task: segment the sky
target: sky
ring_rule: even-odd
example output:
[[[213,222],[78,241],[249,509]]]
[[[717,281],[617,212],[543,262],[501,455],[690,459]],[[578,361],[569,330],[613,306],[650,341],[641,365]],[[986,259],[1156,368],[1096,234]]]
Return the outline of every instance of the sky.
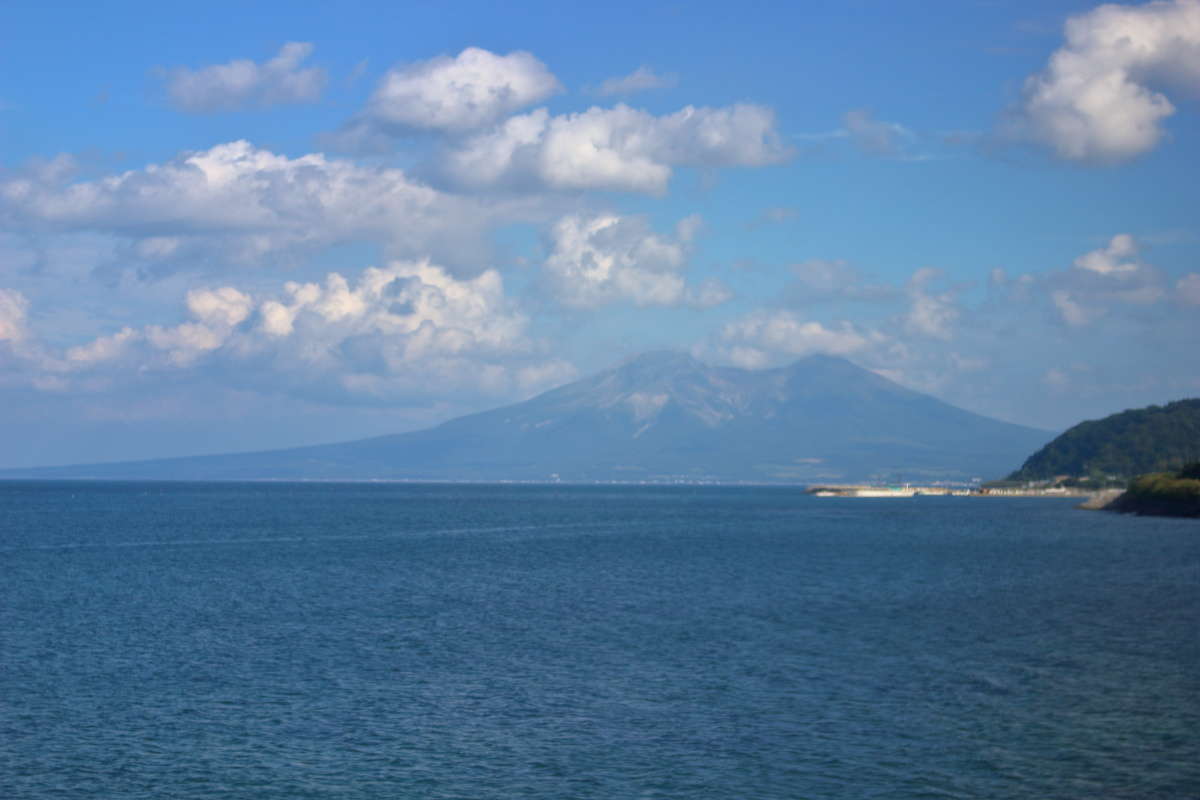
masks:
[[[894,381],[979,413],[1053,431],[1121,410],[1200,394],[1200,0],[1104,5],[1069,0],[612,3],[591,10],[560,3],[211,3],[196,7],[158,2],[17,3],[0,12],[0,468],[257,450],[403,432],[523,399],[653,349],[685,350],[707,363],[769,369],[817,353],[843,356]]]

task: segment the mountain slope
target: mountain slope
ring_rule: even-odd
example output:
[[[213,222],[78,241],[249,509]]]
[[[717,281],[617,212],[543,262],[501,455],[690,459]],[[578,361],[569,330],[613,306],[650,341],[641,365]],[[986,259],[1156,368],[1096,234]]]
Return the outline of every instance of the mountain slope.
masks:
[[[522,403],[455,419],[428,430],[338,444],[268,452],[20,471],[30,477],[213,479],[330,479],[656,481],[687,480],[796,483],[841,480],[959,480],[996,475],[1047,439],[1049,434],[979,416],[902,387],[837,357],[813,356],[781,369],[754,371],[706,366],[681,353],[650,353],[614,369],[555,389]]]
[[[1011,480],[1046,480],[1059,475],[1083,476],[1096,475],[1124,477],[1179,468],[1187,462],[1200,460],[1200,399],[1186,399],[1164,405],[1124,411],[1101,419],[1082,422],[1066,431],[1029,457],[1020,469],[1010,475]]]

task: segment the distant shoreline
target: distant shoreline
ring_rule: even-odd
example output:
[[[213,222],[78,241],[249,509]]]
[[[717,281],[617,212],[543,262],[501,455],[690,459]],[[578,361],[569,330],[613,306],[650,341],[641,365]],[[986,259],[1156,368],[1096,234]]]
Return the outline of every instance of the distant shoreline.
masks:
[[[807,486],[804,493],[820,497],[872,498],[892,498],[926,496],[1012,497],[1081,498],[1091,497],[1095,492],[1071,488],[1015,488],[993,489],[985,487],[970,488],[905,484],[901,485],[849,484],[828,484]]]

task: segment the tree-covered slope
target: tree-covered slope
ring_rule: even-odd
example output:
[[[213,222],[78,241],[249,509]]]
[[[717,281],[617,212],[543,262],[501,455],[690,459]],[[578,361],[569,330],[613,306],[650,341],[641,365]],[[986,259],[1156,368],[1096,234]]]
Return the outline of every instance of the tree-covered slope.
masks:
[[[1107,506],[1108,510],[1130,513],[1165,516],[1200,517],[1200,463],[1191,463],[1176,473],[1153,473],[1140,476],[1131,481],[1126,491]]]
[[[1200,399],[1186,399],[1164,405],[1126,411],[1098,420],[1085,421],[1069,429],[1028,458],[1020,469],[1009,477],[1013,480],[1046,480],[1059,475],[1082,476],[1109,475],[1126,478],[1141,474],[1177,469],[1188,462],[1200,460]]]

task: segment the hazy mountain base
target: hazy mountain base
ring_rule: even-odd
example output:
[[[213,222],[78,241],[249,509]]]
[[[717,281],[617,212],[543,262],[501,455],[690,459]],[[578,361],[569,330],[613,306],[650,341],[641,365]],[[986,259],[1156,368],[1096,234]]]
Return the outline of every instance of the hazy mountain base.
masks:
[[[202,480],[358,480],[791,483],[842,481],[908,482],[967,481],[1000,475],[1049,438],[1048,433],[983,417],[902,387],[840,358],[813,356],[781,369],[755,371],[707,366],[679,353],[653,353],[518,404],[452,420],[432,429],[353,442],[275,451],[124,463],[5,471],[5,477]]]

